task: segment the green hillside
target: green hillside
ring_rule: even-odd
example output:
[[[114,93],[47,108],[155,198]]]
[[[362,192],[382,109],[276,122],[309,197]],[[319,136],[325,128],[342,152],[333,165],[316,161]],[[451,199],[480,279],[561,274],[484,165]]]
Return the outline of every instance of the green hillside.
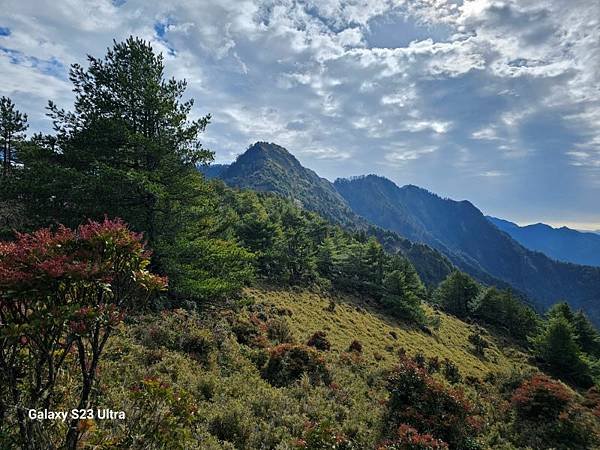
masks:
[[[398,350],[403,349],[412,356],[420,353],[427,357],[446,358],[456,364],[462,374],[481,379],[491,373],[533,369],[527,361],[527,355],[506,338],[504,339],[484,331],[486,340],[490,343],[483,356],[476,355],[468,338],[473,332],[482,328],[476,325],[469,325],[454,317],[427,306],[426,310],[427,316],[439,318],[439,326],[429,334],[389,316],[372,300],[347,295],[325,296],[308,291],[289,291],[277,289],[249,289],[244,292],[244,297],[267,307],[283,308],[290,311],[289,324],[295,335],[305,341],[317,331],[325,331],[331,343],[333,352],[340,354],[347,350],[352,340],[358,340],[363,346],[363,353],[367,361],[377,366],[390,367],[398,361]],[[333,301],[335,308],[330,311],[330,306]]]
[[[544,448],[542,436],[531,435],[532,427],[522,431],[511,397],[519,384],[531,378],[551,383],[526,361],[528,356],[499,337],[484,333],[489,345],[483,356],[477,356],[467,337],[477,328],[440,311],[440,327],[429,334],[392,319],[371,302],[345,295],[329,296],[301,289],[257,287],[244,290],[239,305],[200,313],[182,310],[133,316],[118,329],[99,372],[99,405],[107,406],[118,403],[130,418],[126,426],[121,422],[99,421],[85,425],[85,443],[93,448],[259,449],[268,448],[310,449],[397,449],[392,446],[385,447],[386,423],[389,417],[392,394],[387,381],[397,366],[403,367],[415,358],[431,375],[414,372],[413,376],[426,377],[432,385],[465,399],[463,407],[470,408],[470,420],[477,424],[477,448]],[[303,360],[300,374],[286,373],[290,378],[282,384],[269,378],[268,366],[279,350],[287,346],[301,349]],[[593,420],[588,408],[594,397],[584,397],[562,384],[550,384],[579,408],[586,421]],[[304,345],[316,331],[325,331],[325,339],[332,347],[317,349]],[[361,351],[348,351],[353,340],[362,343]],[[557,448],[596,448],[586,444],[581,447],[566,444]],[[455,369],[447,372],[443,361],[447,358]],[[67,404],[70,393],[67,384],[63,399]],[[428,315],[436,314],[432,308],[427,308]],[[336,305],[332,312],[330,303],[333,298]],[[539,424],[538,433],[548,424]],[[440,363],[436,370],[432,360]],[[465,422],[455,426],[469,427]]]
[[[376,238],[390,252],[400,252],[412,262],[424,282],[429,286],[434,286],[446,277],[453,269],[452,263],[440,253],[427,245],[410,241],[392,231],[377,227],[352,211],[346,202],[331,182],[318,176],[315,172],[302,166],[298,160],[284,148],[275,144],[263,142],[257,142],[239,156],[235,162],[228,166],[221,165],[200,167],[200,171],[209,179],[218,178],[225,182],[228,186],[262,192],[275,194],[291,201],[294,205],[316,213],[333,223],[353,232],[359,231]]]

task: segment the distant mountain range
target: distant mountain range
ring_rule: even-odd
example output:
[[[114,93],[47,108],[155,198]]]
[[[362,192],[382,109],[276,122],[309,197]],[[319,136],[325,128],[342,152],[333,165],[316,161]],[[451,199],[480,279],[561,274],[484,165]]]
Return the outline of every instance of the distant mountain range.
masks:
[[[275,193],[294,200],[298,204],[346,227],[357,230],[369,229],[381,238],[385,232],[401,252],[412,248],[413,254],[407,255],[429,282],[434,281],[447,271],[447,260],[484,283],[504,287],[509,286],[524,294],[541,308],[546,308],[560,299],[566,299],[574,308],[584,308],[592,320],[600,324],[600,268],[558,262],[539,252],[526,248],[489,220],[470,202],[445,199],[416,186],[399,187],[386,178],[371,175],[349,179],[339,179],[332,183],[303,166],[284,147],[260,141],[252,146],[231,165],[204,171],[206,175],[221,178],[227,185]],[[430,246],[433,250],[427,250],[423,244]]]
[[[508,234],[522,245],[529,249],[541,252],[557,260],[579,264],[595,266],[600,266],[600,235],[593,232],[584,232],[571,229],[567,227],[554,228],[548,225],[540,223],[525,226],[521,226],[506,220],[488,216],[487,218],[497,227]]]

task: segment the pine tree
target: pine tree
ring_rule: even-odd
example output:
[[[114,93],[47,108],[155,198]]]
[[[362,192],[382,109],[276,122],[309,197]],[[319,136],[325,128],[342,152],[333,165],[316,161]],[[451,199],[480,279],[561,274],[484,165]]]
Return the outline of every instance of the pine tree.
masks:
[[[441,305],[446,311],[459,317],[466,317],[469,312],[469,306],[479,293],[479,286],[471,277],[464,273],[455,271],[448,276],[438,287],[434,295],[435,301]]]
[[[73,64],[70,73],[75,99],[73,111],[64,111],[51,102],[48,107],[56,132],[53,144],[32,141],[24,155],[25,165],[19,176],[18,196],[28,208],[28,216],[37,219],[36,227],[60,222],[71,227],[90,219],[101,219],[105,216],[123,218],[135,231],[142,231],[154,253],[151,264],[154,270],[169,275],[171,292],[176,296],[218,297],[238,287],[248,274],[249,253],[236,246],[235,242],[220,239],[218,222],[213,213],[217,203],[211,187],[198,172],[197,165],[209,163],[214,155],[202,146],[199,138],[210,121],[209,115],[193,120],[189,119],[193,100],[182,101],[187,82],[165,78],[163,56],[155,53],[150,44],[140,39],[130,37],[126,41],[114,44],[102,58],[88,57],[88,68]],[[233,271],[226,278],[224,268]]]
[[[425,315],[421,305],[422,300],[425,298],[425,289],[414,267],[407,261],[402,259],[396,262],[393,269],[386,273],[383,283],[384,290],[383,303],[394,316],[422,325],[425,321]]]
[[[22,113],[15,109],[15,105],[10,98],[4,96],[0,98],[0,145],[2,148],[2,157],[3,161],[2,174],[5,178],[11,171],[12,167],[15,162],[15,147],[24,140],[25,136],[24,132],[28,129],[27,120],[27,115]]]
[[[573,315],[573,324],[577,337],[577,341],[583,352],[595,357],[600,358],[600,334],[581,309]]]
[[[572,382],[577,383],[585,387],[589,387],[591,380],[589,373],[589,368],[581,357],[581,350],[577,342],[575,331],[573,325],[569,322],[567,318],[559,314],[549,315],[548,320],[540,333],[531,340],[536,356],[545,363],[548,367],[555,375]]]

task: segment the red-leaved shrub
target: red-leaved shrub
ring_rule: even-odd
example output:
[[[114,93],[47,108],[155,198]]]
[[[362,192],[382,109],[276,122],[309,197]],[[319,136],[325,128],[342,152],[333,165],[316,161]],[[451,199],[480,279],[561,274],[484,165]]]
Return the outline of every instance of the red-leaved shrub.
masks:
[[[578,402],[576,395],[569,390],[565,385],[542,374],[537,374],[523,382],[514,392],[511,399],[511,405],[515,415],[514,426],[515,434],[520,445],[534,448],[555,448],[560,449],[583,448],[594,448],[599,442],[600,421],[594,416],[593,412]]]
[[[383,441],[378,445],[377,450],[448,450],[448,444],[428,434],[421,434],[414,428],[405,424],[400,424],[397,431],[397,436],[393,439]]]
[[[122,221],[106,219],[102,222],[90,222],[73,230],[60,226],[56,231],[42,229],[30,234],[18,234],[14,242],[0,242],[0,365],[0,377],[11,396],[0,396],[0,411],[15,411],[22,441],[28,443],[41,425],[26,418],[24,411],[53,405],[55,387],[67,356],[72,352],[77,353],[81,383],[77,408],[85,410],[90,406],[99,361],[105,345],[115,326],[122,320],[127,309],[137,307],[147,299],[150,293],[165,288],[167,280],[149,272],[150,254],[145,248],[141,235],[131,232]],[[77,419],[73,419],[70,424],[65,447],[74,448],[79,435]]]
[[[388,429],[395,432],[401,424],[406,424],[415,428],[418,433],[428,434],[447,443],[453,448],[475,448],[474,437],[479,428],[478,419],[474,412],[473,406],[465,399],[461,391],[447,387],[430,376],[426,369],[420,366],[412,359],[406,357],[401,359],[397,367],[392,371],[387,380],[389,395],[387,417]]]
[[[523,382],[515,391],[512,396],[511,401],[512,406],[520,419],[531,420],[555,420],[569,405],[573,400],[573,395],[563,384],[548,377],[542,374],[536,374],[530,379]]]

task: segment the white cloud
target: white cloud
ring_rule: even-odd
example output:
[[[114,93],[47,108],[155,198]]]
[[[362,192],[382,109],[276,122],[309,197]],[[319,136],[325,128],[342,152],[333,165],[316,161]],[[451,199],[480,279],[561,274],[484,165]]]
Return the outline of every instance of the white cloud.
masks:
[[[441,190],[460,185],[465,197],[472,187],[461,175],[499,177],[496,173],[511,174],[516,186],[530,183],[536,169],[526,170],[527,156],[561,165],[574,186],[583,189],[577,174],[598,168],[600,133],[600,2],[588,0],[334,0],[174,0],[168,3],[129,0],[117,7],[109,0],[58,0],[50,3],[31,0],[4,0],[1,26],[10,28],[10,36],[0,36],[0,47],[16,53],[0,52],[1,95],[11,95],[32,118],[32,128],[46,126],[43,108],[49,98],[68,108],[73,98],[66,71],[73,62],[85,63],[85,54],[102,55],[113,39],[121,40],[131,34],[150,40],[156,49],[163,52],[168,75],[188,79],[188,95],[196,99],[195,115],[211,112],[214,120],[205,137],[222,161],[245,149],[252,140],[273,140],[304,156],[302,160],[341,176],[345,166],[368,173],[376,160],[385,161],[382,169],[402,167],[402,182],[422,183]],[[371,47],[368,37],[378,21],[400,24],[387,28],[389,48]],[[543,140],[557,130],[569,131],[555,139]],[[427,163],[427,171],[408,169]],[[496,195],[483,189],[475,195]],[[162,23],[162,37],[154,28]],[[587,186],[593,186],[593,176],[588,176]]]
[[[436,152],[438,148],[434,146],[430,146],[421,148],[410,149],[401,147],[398,150],[386,153],[384,157],[386,162],[395,165],[403,165],[407,162],[417,160],[429,154]]]
[[[481,176],[488,178],[494,178],[504,176],[505,174],[504,172],[496,170],[489,170],[481,173]]]
[[[488,140],[499,140],[501,139],[497,134],[497,130],[493,127],[484,127],[472,133],[471,136],[473,139]]]
[[[417,121],[407,121],[402,124],[402,128],[407,131],[412,132],[419,132],[429,130],[439,134],[447,133],[451,126],[451,122],[435,121],[419,120]]]
[[[317,159],[324,160],[328,160],[343,161],[349,159],[352,155],[348,152],[334,148],[318,147],[314,148],[302,149],[299,153],[313,156]]]

